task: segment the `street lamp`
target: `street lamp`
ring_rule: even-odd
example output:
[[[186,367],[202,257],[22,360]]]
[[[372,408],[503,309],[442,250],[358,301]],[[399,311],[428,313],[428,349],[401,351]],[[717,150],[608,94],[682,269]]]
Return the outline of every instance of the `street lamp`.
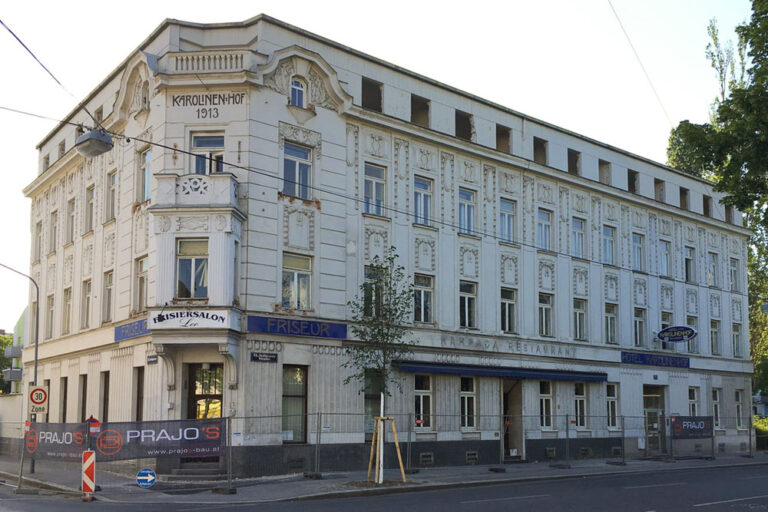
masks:
[[[35,322],[34,331],[35,335],[34,344],[35,344],[34,359],[33,386],[37,386],[38,378],[38,352],[39,330],[39,287],[36,281],[30,276],[12,268],[4,264],[0,263],[0,266],[7,269],[28,279],[35,287],[36,298],[35,303],[34,318]],[[23,442],[21,447],[22,453],[22,463],[20,464],[19,475],[19,480],[18,487],[21,487],[23,464],[23,456],[25,448]],[[30,473],[34,473],[35,467],[35,460],[33,457],[30,461]],[[31,419],[34,423],[36,420],[36,414],[32,414]]]
[[[111,136],[102,129],[94,130],[87,132],[77,138],[75,142],[75,148],[78,153],[87,158],[98,156],[111,150],[114,145]]]

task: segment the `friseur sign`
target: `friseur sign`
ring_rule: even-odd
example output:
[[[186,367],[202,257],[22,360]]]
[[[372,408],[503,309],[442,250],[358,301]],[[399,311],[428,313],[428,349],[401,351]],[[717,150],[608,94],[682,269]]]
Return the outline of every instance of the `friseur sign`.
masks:
[[[211,328],[225,328],[229,326],[228,310],[197,309],[164,310],[160,311],[152,311],[148,322],[149,326],[152,330],[167,328],[178,329]]]
[[[249,333],[260,333],[278,335],[310,337],[324,338],[343,339],[347,339],[347,325],[343,323],[324,322],[318,321],[285,318],[258,316],[252,315],[247,317],[247,329]]]

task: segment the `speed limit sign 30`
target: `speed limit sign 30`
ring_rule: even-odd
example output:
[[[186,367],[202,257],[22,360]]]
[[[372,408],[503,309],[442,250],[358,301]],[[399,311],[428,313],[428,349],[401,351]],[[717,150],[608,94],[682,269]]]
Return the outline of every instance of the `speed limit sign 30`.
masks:
[[[31,386],[29,394],[29,410],[30,414],[48,414],[48,387],[44,386]]]

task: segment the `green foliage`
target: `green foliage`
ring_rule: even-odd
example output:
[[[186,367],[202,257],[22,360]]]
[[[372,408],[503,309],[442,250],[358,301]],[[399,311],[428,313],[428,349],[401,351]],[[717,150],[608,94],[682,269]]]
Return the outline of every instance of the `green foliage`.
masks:
[[[392,378],[393,374],[392,362],[405,357],[411,352],[412,341],[407,339],[411,331],[410,321],[413,308],[413,282],[405,278],[405,269],[396,263],[397,256],[394,247],[390,247],[382,258],[378,256],[365,269],[365,281],[361,284],[359,294],[347,304],[352,316],[351,330],[359,342],[347,348],[348,359],[341,367],[354,369],[355,373],[345,379],[345,385],[356,379],[361,385],[361,390],[367,386],[369,391],[382,392],[389,396],[389,384],[394,383],[399,387],[399,381]]]
[[[13,345],[13,335],[0,335],[0,370],[11,368],[12,364],[12,359],[4,357],[4,348]],[[11,393],[11,382],[5,382],[0,379],[0,394]]]
[[[768,450],[768,417],[753,416],[753,425],[755,429],[756,439],[756,450]]]
[[[721,44],[715,20],[711,21],[707,29],[711,40],[706,49],[706,55],[717,75],[719,94],[712,106],[710,123],[698,124],[682,121],[670,134],[668,150],[668,164],[685,172],[710,179],[715,182],[715,190],[725,193],[723,203],[737,208],[746,214],[745,225],[753,231],[747,263],[750,305],[749,313],[751,354],[755,369],[755,388],[768,392],[768,317],[760,312],[760,305],[768,296],[768,164],[768,0],[753,0],[751,20],[736,28],[738,39],[735,56],[731,43]]]

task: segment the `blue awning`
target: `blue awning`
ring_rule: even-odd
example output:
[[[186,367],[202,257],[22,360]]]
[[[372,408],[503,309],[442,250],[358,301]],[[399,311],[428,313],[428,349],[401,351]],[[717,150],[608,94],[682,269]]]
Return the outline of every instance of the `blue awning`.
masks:
[[[505,378],[547,380],[591,382],[607,382],[607,374],[602,372],[585,372],[542,369],[520,368],[511,368],[469,365],[448,364],[429,362],[407,361],[401,361],[396,363],[400,371],[416,373],[447,374],[470,376],[501,377]]]

